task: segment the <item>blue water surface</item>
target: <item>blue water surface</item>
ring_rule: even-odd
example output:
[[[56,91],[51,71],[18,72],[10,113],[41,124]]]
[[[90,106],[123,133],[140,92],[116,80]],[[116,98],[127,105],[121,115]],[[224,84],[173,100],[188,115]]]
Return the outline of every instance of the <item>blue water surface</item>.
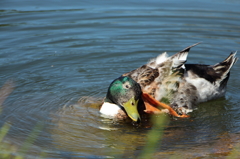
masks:
[[[185,0],[181,1],[173,0],[168,1],[146,0],[137,1],[133,0],[124,1],[110,0],[99,1],[55,0],[44,1],[10,0],[0,0],[0,69],[1,87],[8,81],[12,82],[13,91],[3,103],[0,119],[0,126],[7,122],[11,122],[11,128],[4,140],[19,149],[23,144],[36,125],[40,122],[43,126],[39,131],[38,137],[28,151],[26,158],[38,157],[43,153],[49,158],[136,158],[144,148],[147,134],[150,129],[146,128],[137,128],[131,125],[119,123],[114,123],[99,116],[98,109],[111,81],[123,74],[139,67],[159,54],[166,51],[171,55],[194,43],[203,42],[191,49],[187,63],[214,64],[224,60],[231,51],[240,50],[240,1],[236,0],[201,1]],[[225,152],[229,151],[228,147],[218,146],[232,144],[238,141],[238,136],[240,124],[239,110],[240,104],[240,87],[239,83],[240,73],[240,64],[236,63],[231,72],[231,76],[228,83],[228,90],[225,97],[220,99],[201,104],[197,110],[193,113],[191,118],[186,120],[171,120],[164,133],[162,144],[158,146],[153,156],[167,158],[173,155],[179,155],[184,151],[184,158],[203,157],[209,157],[212,153]]]

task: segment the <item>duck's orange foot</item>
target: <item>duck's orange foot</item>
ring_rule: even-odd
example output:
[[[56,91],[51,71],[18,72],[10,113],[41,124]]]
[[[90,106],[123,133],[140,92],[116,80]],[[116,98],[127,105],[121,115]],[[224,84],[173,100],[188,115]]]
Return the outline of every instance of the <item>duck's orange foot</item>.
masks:
[[[183,118],[189,118],[190,116],[191,115],[181,114],[183,115],[178,115],[178,117]]]
[[[144,101],[145,107],[146,109],[144,111],[145,113],[152,114],[161,114],[162,112],[162,111],[151,105],[147,102]]]
[[[164,109],[167,109],[169,113],[170,114],[177,117],[184,118],[190,117],[190,116],[185,114],[181,115],[180,115],[174,110],[169,106],[166,104],[162,103],[158,101],[148,94],[146,93],[142,93],[142,98],[145,104],[146,110],[143,110],[147,113],[152,114],[159,114],[164,112],[156,108],[157,107],[160,107]],[[157,106],[155,107],[153,106]]]

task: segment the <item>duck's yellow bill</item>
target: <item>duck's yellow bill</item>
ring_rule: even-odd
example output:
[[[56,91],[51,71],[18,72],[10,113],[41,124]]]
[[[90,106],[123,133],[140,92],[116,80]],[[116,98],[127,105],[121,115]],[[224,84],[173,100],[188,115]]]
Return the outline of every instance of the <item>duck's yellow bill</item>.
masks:
[[[140,116],[138,112],[137,105],[138,107],[138,100],[135,100],[133,96],[128,102],[124,103],[123,102],[123,106],[127,113],[130,118],[134,121],[142,120],[140,118]]]

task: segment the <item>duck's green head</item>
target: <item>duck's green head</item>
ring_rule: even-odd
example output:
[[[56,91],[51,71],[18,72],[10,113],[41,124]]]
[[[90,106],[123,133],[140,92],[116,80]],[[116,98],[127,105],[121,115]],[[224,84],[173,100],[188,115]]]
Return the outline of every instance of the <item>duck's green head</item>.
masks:
[[[127,114],[133,121],[137,121],[140,120],[140,116],[138,112],[138,102],[141,97],[142,92],[141,89],[140,85],[131,78],[127,76],[121,76],[113,81],[110,85],[108,89],[107,95],[105,101],[116,104],[122,106],[125,110]]]

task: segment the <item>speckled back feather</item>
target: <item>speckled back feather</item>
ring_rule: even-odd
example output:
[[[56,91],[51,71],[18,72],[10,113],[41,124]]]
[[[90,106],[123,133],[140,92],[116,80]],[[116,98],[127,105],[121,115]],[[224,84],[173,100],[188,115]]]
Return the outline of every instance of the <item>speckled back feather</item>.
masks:
[[[236,52],[229,55],[224,61],[214,65],[208,65],[186,64],[187,58],[188,53],[192,47],[197,45],[200,43],[196,43],[169,57],[166,52],[151,60],[145,65],[139,68],[128,73],[124,74],[124,76],[129,76],[140,84],[142,91],[149,94],[159,101],[163,102],[170,105],[173,108],[180,114],[186,114],[192,111],[198,103],[213,99],[224,95],[225,91],[225,87],[227,83],[229,76],[229,72],[234,63],[236,63],[237,59],[235,56]]]

